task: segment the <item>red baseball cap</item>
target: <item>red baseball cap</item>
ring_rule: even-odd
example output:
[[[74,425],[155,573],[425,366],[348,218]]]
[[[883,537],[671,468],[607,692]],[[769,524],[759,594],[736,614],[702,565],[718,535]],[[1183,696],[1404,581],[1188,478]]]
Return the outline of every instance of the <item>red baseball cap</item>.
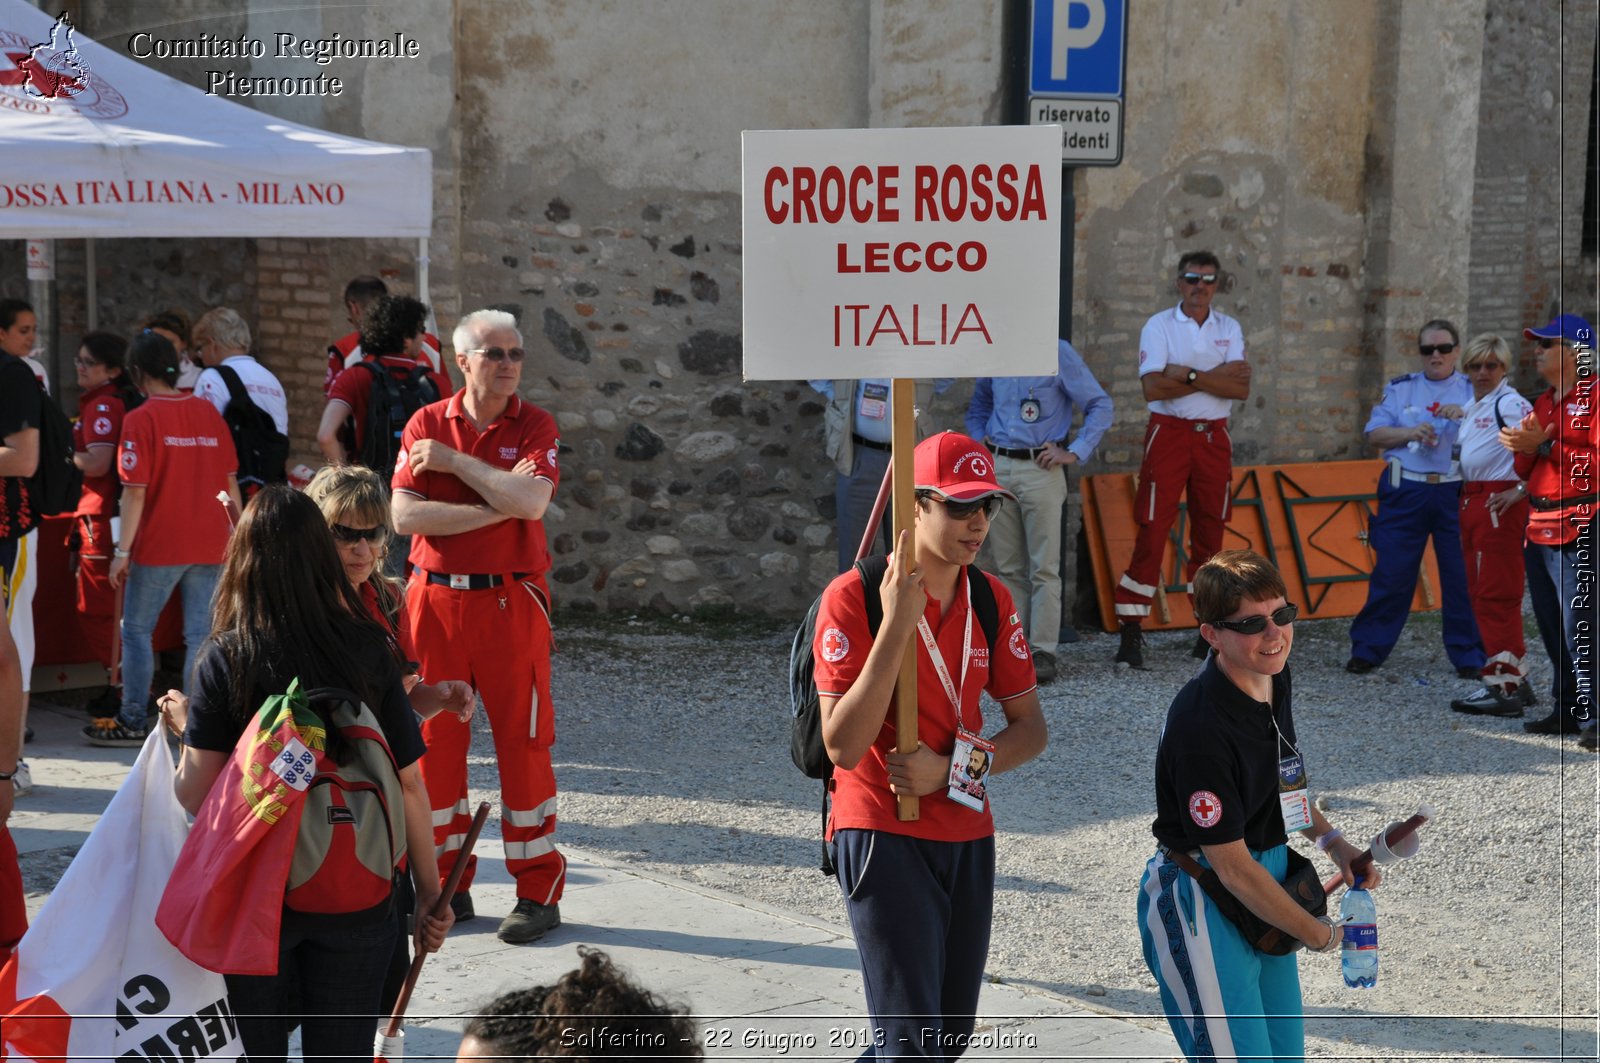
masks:
[[[960,502],[976,501],[995,494],[1015,500],[1015,496],[999,484],[996,478],[991,454],[983,445],[963,434],[947,431],[929,437],[916,447],[914,466],[915,489],[931,491],[943,498]]]

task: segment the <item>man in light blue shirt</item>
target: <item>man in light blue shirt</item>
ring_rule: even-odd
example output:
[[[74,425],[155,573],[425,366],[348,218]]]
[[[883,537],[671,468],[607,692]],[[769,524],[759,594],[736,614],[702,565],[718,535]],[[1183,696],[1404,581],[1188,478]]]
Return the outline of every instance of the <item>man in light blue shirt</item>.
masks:
[[[1113,419],[1113,403],[1069,342],[1058,343],[1058,370],[1054,376],[978,378],[965,420],[967,434],[984,442],[995,456],[997,478],[1017,499],[1016,503],[1003,502],[994,515],[988,540],[996,572],[1005,583],[1022,615],[1040,683],[1054,680],[1057,669],[1055,655],[1062,615],[1060,558],[1062,517],[1069,490],[1063,467],[1087,462]],[[1075,408],[1083,410],[1083,425],[1076,437],[1069,440]]]

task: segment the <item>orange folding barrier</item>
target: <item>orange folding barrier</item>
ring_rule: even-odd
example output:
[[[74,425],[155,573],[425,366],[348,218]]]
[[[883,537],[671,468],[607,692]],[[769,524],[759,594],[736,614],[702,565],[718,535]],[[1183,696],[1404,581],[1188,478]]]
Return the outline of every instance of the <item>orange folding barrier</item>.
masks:
[[[1284,574],[1289,600],[1297,603],[1304,619],[1354,616],[1365,602],[1373,558],[1367,532],[1376,507],[1376,484],[1385,464],[1378,460],[1236,467],[1233,472],[1233,505],[1222,548],[1250,548],[1272,560]],[[1102,624],[1107,632],[1118,630],[1111,594],[1131,558],[1137,528],[1133,515],[1136,475],[1124,473],[1086,476],[1082,481],[1084,519]],[[1157,598],[1144,625],[1147,631],[1196,627],[1184,579],[1188,545],[1187,506],[1183,503],[1169,533]],[[1429,544],[1412,611],[1439,607],[1437,565]]]

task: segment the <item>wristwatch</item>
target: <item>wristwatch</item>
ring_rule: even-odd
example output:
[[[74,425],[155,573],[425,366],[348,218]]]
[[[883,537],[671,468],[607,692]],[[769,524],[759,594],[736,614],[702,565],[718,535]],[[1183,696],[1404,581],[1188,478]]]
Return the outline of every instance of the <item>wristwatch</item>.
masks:
[[[1554,444],[1554,439],[1546,439],[1536,447],[1536,454],[1545,457],[1550,457],[1552,453]]]
[[[1198,371],[1191,367],[1188,371],[1185,382],[1189,385],[1194,385],[1198,376]]]

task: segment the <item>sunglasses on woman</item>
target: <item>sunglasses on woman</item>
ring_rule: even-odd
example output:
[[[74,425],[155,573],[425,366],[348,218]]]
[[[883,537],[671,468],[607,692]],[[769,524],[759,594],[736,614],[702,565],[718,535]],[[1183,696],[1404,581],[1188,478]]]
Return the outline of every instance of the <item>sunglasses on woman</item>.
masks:
[[[331,523],[330,529],[336,541],[345,544],[354,544],[363,540],[375,545],[381,543],[387,534],[387,529],[381,525],[366,529],[359,529],[336,523]]]
[[[1257,615],[1238,620],[1216,620],[1211,622],[1214,627],[1222,628],[1246,635],[1254,635],[1262,633],[1266,628],[1269,617],[1273,624],[1280,627],[1288,626],[1297,618],[1298,610],[1295,604],[1289,603],[1267,615]]]

